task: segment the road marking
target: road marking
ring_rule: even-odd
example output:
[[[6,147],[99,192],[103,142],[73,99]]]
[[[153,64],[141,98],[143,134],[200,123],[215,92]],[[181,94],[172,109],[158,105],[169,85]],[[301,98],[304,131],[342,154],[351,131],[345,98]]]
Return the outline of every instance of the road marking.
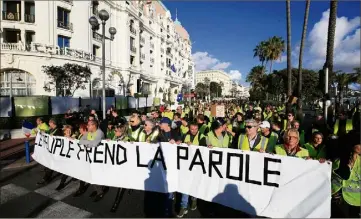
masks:
[[[92,213],[67,204],[63,202],[59,201],[49,206],[40,212],[36,217],[37,218],[86,218],[91,217]]]
[[[67,197],[71,195],[76,192],[79,186],[79,181],[71,181],[66,187],[59,191],[55,190],[60,183],[60,179],[52,183],[38,189],[33,192],[35,192],[48,197],[54,199],[58,201],[62,200]]]
[[[14,185],[15,184],[8,184],[6,185],[1,187],[0,192],[0,204],[3,204],[11,200],[20,196],[22,196],[30,192],[30,191],[22,187]]]

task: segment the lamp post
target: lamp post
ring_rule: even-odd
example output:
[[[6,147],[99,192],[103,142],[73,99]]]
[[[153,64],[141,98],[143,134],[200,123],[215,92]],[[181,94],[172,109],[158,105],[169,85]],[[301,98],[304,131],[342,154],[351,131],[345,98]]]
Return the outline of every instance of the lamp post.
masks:
[[[102,27],[102,36],[101,34],[102,40],[102,77],[103,83],[102,88],[103,94],[102,105],[103,115],[103,119],[107,118],[106,117],[106,102],[105,97],[106,99],[105,86],[105,41],[106,39],[110,40],[114,40],[114,36],[117,32],[116,28],[112,27],[109,28],[109,32],[111,37],[109,38],[105,36],[105,29],[106,21],[110,18],[109,13],[105,10],[103,9],[99,11],[98,15],[101,21]],[[94,16],[93,16],[89,18],[89,22],[92,27],[93,32],[94,31],[98,29],[100,24],[99,25],[98,19]]]

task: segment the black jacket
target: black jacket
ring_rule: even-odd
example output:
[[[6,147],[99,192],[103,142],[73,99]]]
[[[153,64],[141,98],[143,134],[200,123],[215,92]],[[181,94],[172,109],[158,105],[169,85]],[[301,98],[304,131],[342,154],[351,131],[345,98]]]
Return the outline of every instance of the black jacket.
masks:
[[[175,130],[171,129],[171,131],[167,133],[169,133],[169,135],[162,130],[159,135],[157,139],[158,139],[158,142],[168,142],[173,139],[175,141],[179,141],[181,140],[181,136],[180,133],[179,133]]]

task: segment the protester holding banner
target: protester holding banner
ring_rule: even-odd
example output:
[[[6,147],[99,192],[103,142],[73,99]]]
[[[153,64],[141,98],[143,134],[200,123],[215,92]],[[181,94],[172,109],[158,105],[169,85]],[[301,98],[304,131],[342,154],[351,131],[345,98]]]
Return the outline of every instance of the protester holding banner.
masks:
[[[260,134],[258,132],[259,126],[256,120],[252,119],[248,120],[246,120],[245,123],[246,133],[244,134],[239,135],[237,143],[237,148],[242,150],[249,151],[266,152],[268,143],[268,139]]]
[[[300,140],[299,144],[302,146],[306,143],[305,138],[305,134],[304,130],[300,128],[300,122],[296,120],[294,120],[293,122],[292,120],[291,127],[292,128],[297,129],[300,135]]]
[[[129,119],[130,128],[128,129],[128,133],[129,141],[136,142],[139,140],[139,136],[143,128],[142,129],[141,123],[141,119],[136,115],[132,115]]]
[[[309,158],[309,151],[299,146],[299,134],[297,130],[292,128],[287,130],[286,129],[284,136],[284,144],[280,145],[276,145],[275,149],[275,153],[279,155],[289,156],[303,158]]]
[[[318,159],[316,160],[322,159],[326,159],[327,157],[327,153],[325,144],[323,144],[323,137],[322,133],[318,132],[314,132],[312,135],[312,137],[311,141],[305,144],[304,143],[304,148],[308,150],[309,154],[309,156],[313,159]]]
[[[139,136],[139,142],[155,143],[159,142],[157,140],[158,134],[159,136],[159,131],[154,122],[155,121],[149,120],[151,119],[146,119],[144,123],[143,129],[141,132]]]
[[[31,134],[34,135],[38,134],[36,133],[40,131],[41,132],[47,132],[49,130],[49,126],[45,123],[43,118],[42,117],[38,117],[36,121],[37,125],[37,127],[36,128],[32,130]]]
[[[266,151],[268,153],[274,153],[275,146],[277,145],[278,138],[279,138],[278,134],[272,131],[270,123],[268,121],[264,121],[260,124],[261,132],[262,136],[268,139],[268,143]]]
[[[49,127],[48,131],[47,131],[49,135],[54,136],[63,136],[62,130],[58,128],[57,123],[55,119],[51,118],[49,121]],[[41,181],[37,182],[37,185],[41,185],[45,183],[49,183],[52,179],[53,173],[54,172],[52,169],[44,168],[45,174]],[[38,118],[37,122],[39,128],[39,124],[42,128],[48,127],[45,123],[43,123],[41,118]],[[46,125],[43,125],[44,124]]]
[[[99,129],[98,124],[98,122],[94,120],[90,120],[87,125],[88,131],[86,135],[82,137],[82,139],[78,142],[81,144],[85,146],[86,147],[96,147],[100,144],[101,140],[105,139],[104,133]],[[100,200],[102,199],[109,188],[107,187],[103,188],[102,186],[94,185],[93,184],[93,188],[96,190],[91,193],[90,197],[93,198],[95,202]]]
[[[231,143],[231,138],[227,132],[226,131],[226,123],[224,119],[222,118],[216,118],[212,123],[211,127],[211,131],[209,131],[207,136],[206,139],[207,146],[210,148],[217,147],[222,148],[226,148],[230,147]],[[202,133],[201,131],[198,132]]]
[[[80,180],[79,181],[79,186],[78,190],[74,193],[73,197],[77,197],[85,193],[86,189],[88,188],[89,184],[86,184],[84,181]],[[77,137],[78,140],[82,139],[82,137],[87,135],[87,124],[83,123],[79,125],[79,135]]]

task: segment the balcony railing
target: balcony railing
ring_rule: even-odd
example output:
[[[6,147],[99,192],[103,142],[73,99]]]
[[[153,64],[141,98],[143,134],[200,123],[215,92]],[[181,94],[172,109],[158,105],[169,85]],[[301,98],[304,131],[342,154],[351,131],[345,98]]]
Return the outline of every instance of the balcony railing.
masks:
[[[61,0],[70,4],[73,4],[73,0]]]
[[[142,37],[141,36],[140,41],[143,45],[145,43],[145,39],[146,38]]]
[[[136,47],[132,46],[131,46],[130,50],[134,53],[136,53]]]
[[[3,20],[18,21],[20,21],[20,13],[9,11],[3,11],[2,14],[3,14],[2,17]]]
[[[145,60],[145,53],[144,55],[142,52],[140,56],[142,60]]]
[[[130,27],[130,32],[134,35],[136,35],[136,31],[134,27]]]
[[[93,34],[93,39],[97,41],[102,42],[102,35],[94,31]]]
[[[27,14],[25,14],[25,22],[30,23],[35,23],[35,15]]]
[[[72,31],[73,31],[73,24],[69,22],[65,23],[64,21],[59,21],[58,19],[57,26],[60,28],[66,29]]]
[[[154,49],[154,43],[150,43],[150,48]]]

